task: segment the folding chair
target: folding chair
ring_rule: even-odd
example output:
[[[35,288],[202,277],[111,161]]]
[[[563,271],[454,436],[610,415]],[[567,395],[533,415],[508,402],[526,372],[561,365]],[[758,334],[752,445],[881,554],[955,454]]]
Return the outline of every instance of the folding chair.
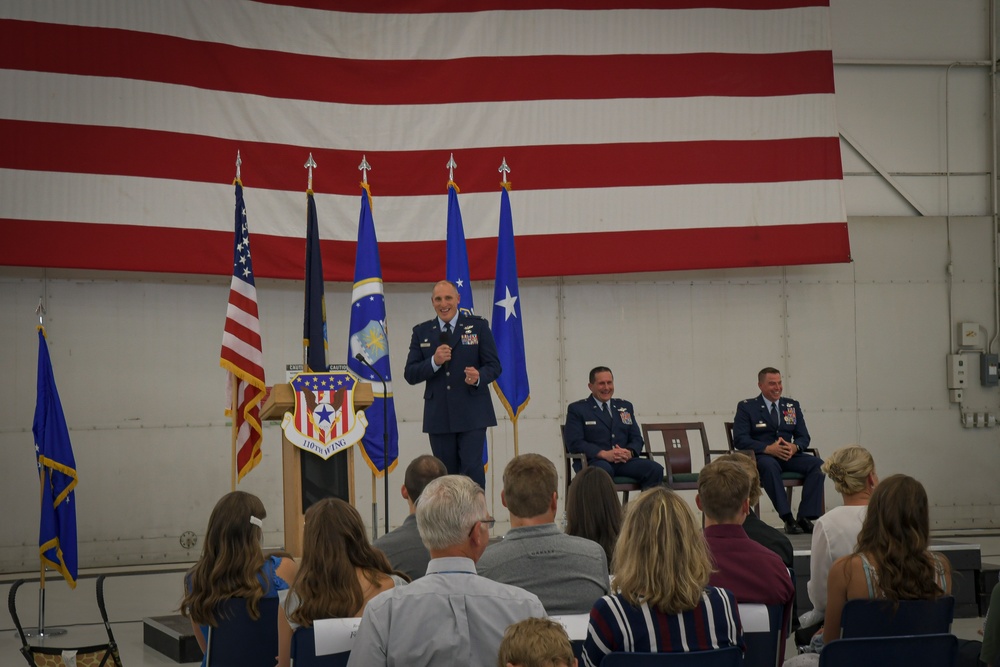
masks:
[[[777,604],[768,605],[745,603],[739,603],[738,607],[746,645],[744,660],[745,667],[780,667],[784,660],[785,646],[791,626],[791,602],[785,605]]]
[[[291,663],[293,667],[346,667],[355,636],[360,622],[359,617],[349,619],[321,619],[313,622],[313,627],[297,629],[292,636],[291,653]]]
[[[846,601],[841,616],[841,630],[843,638],[856,638],[910,635],[941,634],[949,634],[953,618],[955,598],[951,596],[943,596],[933,600],[900,600],[898,605],[886,600],[874,600],[858,599]]]
[[[616,652],[608,654],[601,663],[602,667],[741,667],[743,663],[743,654],[739,647],[728,647],[704,651],[666,653],[622,653]]]
[[[819,667],[911,667],[916,666],[939,667],[954,667],[958,648],[958,639],[952,634],[931,634],[929,635],[912,635],[892,637],[873,637],[835,640],[824,646],[820,654]]]
[[[40,667],[62,667],[71,663],[79,667],[122,667],[117,645],[108,618],[104,601],[103,588],[105,576],[101,575],[96,581],[96,594],[98,606],[108,639],[107,643],[97,645],[73,647],[32,646],[28,642],[17,614],[15,600],[17,591],[25,581],[17,580],[11,587],[8,597],[8,608],[22,643],[20,651],[29,665]]]
[[[215,609],[216,627],[209,626],[205,661],[206,667],[273,667],[278,653],[278,634],[277,627],[278,597],[260,599],[259,606],[260,617],[256,620],[252,619],[247,608],[246,600],[242,598],[232,598],[221,603]]]

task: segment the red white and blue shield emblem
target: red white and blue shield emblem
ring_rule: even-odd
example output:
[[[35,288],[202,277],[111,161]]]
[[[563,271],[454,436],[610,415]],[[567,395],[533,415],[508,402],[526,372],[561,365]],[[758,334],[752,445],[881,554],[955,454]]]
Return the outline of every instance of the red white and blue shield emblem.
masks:
[[[293,413],[285,413],[281,426],[285,436],[293,445],[327,459],[334,454],[359,442],[364,434],[367,423],[363,410],[355,413],[353,403],[353,390],[358,379],[347,371],[326,373],[300,373],[293,378],[291,384],[295,394],[295,407]]]

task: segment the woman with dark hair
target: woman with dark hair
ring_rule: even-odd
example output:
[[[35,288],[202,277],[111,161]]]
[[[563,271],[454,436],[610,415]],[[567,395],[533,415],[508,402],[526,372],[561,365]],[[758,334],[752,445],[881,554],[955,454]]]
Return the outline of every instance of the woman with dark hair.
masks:
[[[291,585],[278,620],[279,641],[278,666],[289,666],[292,633],[300,627],[311,627],[314,620],[333,618],[357,618],[361,616],[368,601],[383,591],[408,582],[404,575],[395,572],[384,554],[369,543],[361,517],[353,506],[337,498],[326,498],[312,505],[304,514],[303,554],[297,575]]]
[[[745,647],[735,598],[730,591],[707,585],[713,569],[709,551],[698,522],[689,506],[678,494],[662,486],[647,490],[627,505],[613,567],[615,594],[601,597],[592,608],[582,661],[589,667],[597,666],[610,652],[666,653],[708,650],[733,646]]]
[[[569,486],[566,505],[567,524],[566,534],[585,538],[600,544],[605,551],[609,568],[611,567],[615,546],[622,523],[622,507],[614,488],[613,481],[606,471],[595,467],[586,467],[575,475]]]
[[[841,614],[846,601],[856,599],[879,599],[894,602],[917,599],[932,599],[951,594],[952,587],[950,563],[943,555],[929,551],[929,506],[926,492],[921,483],[909,476],[897,474],[882,480],[872,493],[854,552],[835,561],[829,572],[827,590],[827,603],[823,633],[823,645],[839,639],[841,634]],[[817,664],[819,656],[813,653],[800,655],[785,662],[790,666]]]
[[[201,557],[185,577],[185,592],[181,605],[182,614],[190,618],[198,645],[205,651],[209,626],[219,627],[214,614],[218,604],[232,598],[245,598],[250,618],[260,618],[259,605],[261,599],[277,597],[278,591],[286,589],[297,571],[294,560],[277,556],[265,557],[262,550],[264,506],[258,497],[242,491],[234,491],[220,498],[210,516]]]

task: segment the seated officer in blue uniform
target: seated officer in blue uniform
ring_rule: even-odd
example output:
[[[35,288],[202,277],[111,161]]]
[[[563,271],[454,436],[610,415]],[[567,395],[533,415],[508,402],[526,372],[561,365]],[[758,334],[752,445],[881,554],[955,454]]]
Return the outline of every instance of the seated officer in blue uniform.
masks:
[[[782,395],[782,383],[780,371],[770,366],[761,370],[758,375],[759,396],[744,400],[738,404],[733,427],[733,444],[736,449],[754,451],[761,480],[761,484],[784,523],[785,532],[790,534],[812,533],[812,521],[822,515],[824,475],[821,470],[823,460],[804,451],[809,446],[810,438],[799,403]],[[802,497],[799,507],[797,521],[793,516],[781,478],[782,472],[796,472],[805,475]]]
[[[643,442],[632,404],[625,400],[613,399],[614,389],[613,374],[609,368],[600,366],[590,370],[588,387],[591,391],[590,397],[568,405],[564,434],[565,443],[569,453],[582,453],[586,455],[588,466],[600,467],[612,476],[627,476],[637,480],[643,490],[661,484],[664,472],[662,466],[651,460],[639,457]]]
[[[460,297],[455,283],[445,280],[434,285],[431,302],[438,316],[414,327],[403,376],[410,385],[425,382],[424,394],[423,429],[429,436],[432,453],[445,464],[448,473],[466,475],[485,489],[485,476],[482,457],[486,428],[497,424],[489,386],[502,372],[495,342],[486,319],[459,310]]]

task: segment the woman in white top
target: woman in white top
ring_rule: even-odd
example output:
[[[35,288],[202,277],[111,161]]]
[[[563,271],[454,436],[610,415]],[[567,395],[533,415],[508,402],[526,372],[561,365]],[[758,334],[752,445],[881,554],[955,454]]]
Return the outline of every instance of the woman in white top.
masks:
[[[812,537],[810,564],[810,579],[807,586],[808,595],[814,609],[800,615],[801,633],[811,636],[823,623],[827,602],[827,581],[830,568],[835,560],[853,552],[865,517],[869,500],[878,480],[872,455],[863,447],[853,445],[837,450],[825,460],[822,470],[834,483],[843,500],[843,505],[829,510],[815,522]]]

